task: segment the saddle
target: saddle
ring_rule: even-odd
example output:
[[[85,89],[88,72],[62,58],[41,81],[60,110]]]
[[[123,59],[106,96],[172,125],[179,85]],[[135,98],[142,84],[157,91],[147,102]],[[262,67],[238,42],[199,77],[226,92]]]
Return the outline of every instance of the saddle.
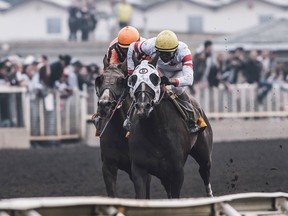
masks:
[[[204,119],[199,111],[191,101],[186,93],[184,92],[180,95],[178,95],[172,91],[168,90],[167,92],[169,96],[169,97],[177,109],[180,113],[184,120],[189,124],[191,124],[191,122],[197,125],[200,129],[204,129],[208,126],[207,125]]]

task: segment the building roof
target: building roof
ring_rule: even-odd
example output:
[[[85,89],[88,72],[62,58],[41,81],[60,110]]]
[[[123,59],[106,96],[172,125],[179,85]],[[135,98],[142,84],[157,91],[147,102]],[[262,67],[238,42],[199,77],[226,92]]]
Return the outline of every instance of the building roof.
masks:
[[[269,22],[248,29],[240,32],[228,35],[222,36],[213,40],[216,47],[221,48],[229,49],[233,49],[240,46],[249,49],[264,49],[262,48],[282,50],[283,49],[288,50],[288,19],[284,19],[273,20]]]
[[[215,9],[219,8],[224,7],[227,5],[234,4],[238,2],[240,2],[240,0],[182,0],[204,7],[206,7],[211,9]],[[142,10],[147,10],[156,6],[167,3],[173,1],[180,1],[178,0],[128,0],[126,1],[130,3],[135,7]],[[255,1],[259,1],[278,7],[287,8],[288,10],[288,0],[253,0]],[[40,0],[52,4],[57,5],[61,7],[69,7],[76,0]],[[1,7],[1,3],[2,1],[4,5],[6,2],[9,6],[12,5],[11,8],[20,4],[25,3],[31,1],[29,0],[15,0],[11,1],[7,0],[0,0],[0,10],[2,9]],[[101,2],[101,0],[97,0],[97,2]],[[5,7],[7,8],[3,8],[3,9],[7,9],[10,7]],[[116,2],[121,0],[115,0],[115,2]]]
[[[65,9],[70,5],[71,1],[69,0],[14,0],[16,1],[11,1],[11,2],[10,6],[2,10],[4,11],[8,11],[23,5],[27,3],[35,1],[39,2],[39,1],[44,3],[47,4],[64,9]],[[66,5],[65,3],[66,1]],[[1,0],[0,1],[1,3]],[[7,0],[6,1],[7,3]],[[70,4],[67,4],[68,3]]]

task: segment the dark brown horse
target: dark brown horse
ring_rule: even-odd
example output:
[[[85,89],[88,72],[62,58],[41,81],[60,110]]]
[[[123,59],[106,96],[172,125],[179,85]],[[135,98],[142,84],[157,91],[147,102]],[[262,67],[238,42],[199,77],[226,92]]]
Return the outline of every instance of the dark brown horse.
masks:
[[[101,158],[103,163],[102,166],[102,171],[108,197],[116,197],[116,187],[117,173],[118,169],[125,171],[131,177],[131,165],[129,155],[129,149],[128,140],[125,136],[127,131],[123,129],[123,123],[126,118],[126,114],[131,104],[131,97],[125,97],[125,92],[127,88],[126,80],[127,72],[125,63],[117,65],[108,65],[104,57],[104,72],[95,79],[95,87],[98,98],[98,112],[104,122],[104,126],[100,136]],[[150,178],[147,182],[147,198],[149,198],[149,194]]]
[[[189,134],[187,125],[175,105],[160,85],[160,78],[155,68],[146,61],[142,61],[128,81],[134,100],[134,105],[135,109],[131,113],[130,119],[131,121],[131,133],[129,139],[129,144],[132,167],[132,176],[136,193],[136,198],[145,198],[146,194],[146,180],[149,173],[159,178],[167,193],[168,198],[179,198],[184,178],[184,172],[183,168],[189,154],[196,160],[200,167],[199,172],[204,182],[207,195],[212,197],[212,191],[210,183],[210,174],[212,147],[212,129],[204,112],[194,100],[193,103],[194,106],[202,116],[208,125],[204,130],[196,134]]]

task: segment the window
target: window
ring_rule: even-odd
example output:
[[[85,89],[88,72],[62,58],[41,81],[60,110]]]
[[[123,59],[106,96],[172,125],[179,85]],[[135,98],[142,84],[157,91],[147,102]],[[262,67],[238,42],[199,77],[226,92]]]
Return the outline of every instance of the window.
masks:
[[[273,20],[273,16],[271,15],[260,15],[259,18],[259,22],[260,24],[265,23],[266,23]]]
[[[201,16],[190,16],[188,19],[188,26],[189,24],[188,29],[189,33],[202,33],[203,31],[203,20]]]
[[[61,33],[61,22],[60,18],[48,18],[47,21],[47,33],[50,34],[57,34]]]

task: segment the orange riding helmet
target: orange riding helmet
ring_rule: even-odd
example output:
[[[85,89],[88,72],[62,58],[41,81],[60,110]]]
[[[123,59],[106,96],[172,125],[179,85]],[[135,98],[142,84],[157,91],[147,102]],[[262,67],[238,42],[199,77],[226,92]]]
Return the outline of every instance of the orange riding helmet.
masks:
[[[129,45],[134,42],[139,41],[140,37],[140,35],[137,29],[131,26],[126,26],[119,31],[118,36],[118,45],[122,48],[129,48]]]

